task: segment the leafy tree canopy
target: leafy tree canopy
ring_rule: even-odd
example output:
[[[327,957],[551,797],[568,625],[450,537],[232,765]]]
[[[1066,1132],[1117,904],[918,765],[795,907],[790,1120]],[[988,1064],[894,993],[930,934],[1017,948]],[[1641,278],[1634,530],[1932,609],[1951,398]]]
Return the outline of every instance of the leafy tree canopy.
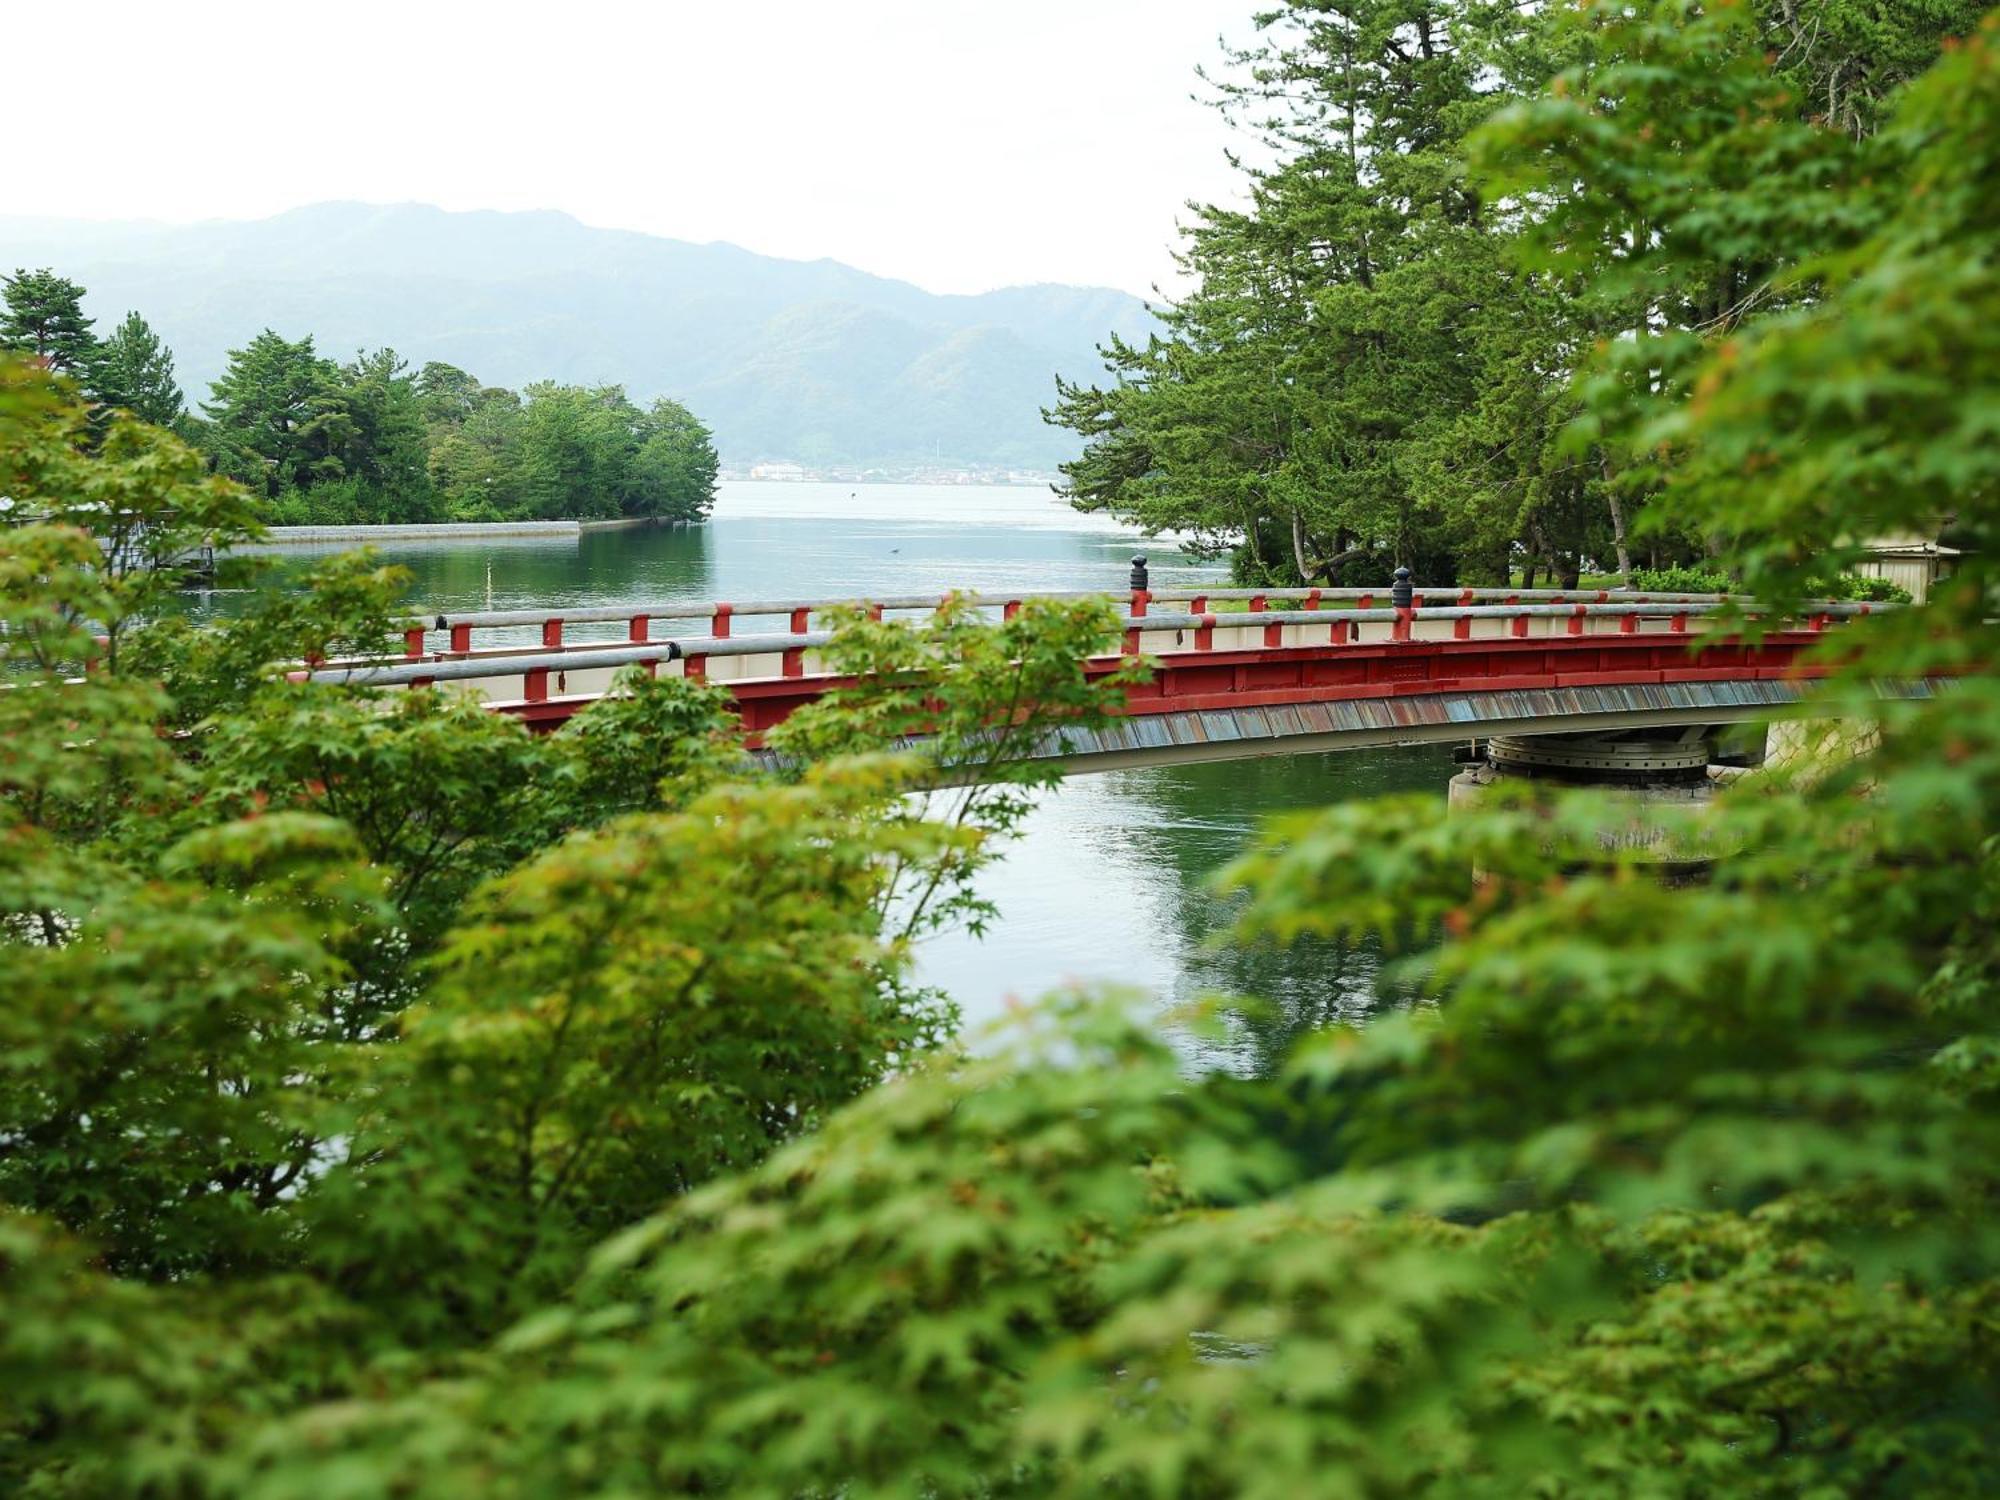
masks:
[[[1064,470],[1071,501],[1229,548],[1243,578],[1280,583],[1381,581],[1401,561],[1425,581],[1574,581],[1588,567],[1617,572],[1703,561],[1722,541],[1671,507],[1649,518],[1659,478],[1620,436],[1581,422],[1573,378],[1609,343],[1644,353],[1620,367],[1624,382],[1673,385],[1676,349],[1699,349],[1708,334],[1781,312],[1816,255],[1866,230],[1852,197],[1890,94],[1978,22],[1979,5],[1747,5],[1726,28],[1645,6],[1626,22],[1592,6],[1578,25],[1545,7],[1396,0],[1292,1],[1258,17],[1263,39],[1213,76],[1214,100],[1246,137],[1247,209],[1200,208],[1187,231],[1181,258],[1195,289],[1160,313],[1165,332],[1144,346],[1111,343],[1109,384],[1061,383],[1047,418],[1086,439],[1085,454]],[[1545,150],[1578,170],[1541,176],[1547,195],[1517,193],[1482,122],[1518,108],[1546,122]],[[1641,116],[1684,148],[1673,155],[1633,143],[1622,122]],[[1707,66],[1695,75],[1655,60],[1685,50],[1696,35]],[[1545,92],[1550,78],[1594,81],[1595,94]]]

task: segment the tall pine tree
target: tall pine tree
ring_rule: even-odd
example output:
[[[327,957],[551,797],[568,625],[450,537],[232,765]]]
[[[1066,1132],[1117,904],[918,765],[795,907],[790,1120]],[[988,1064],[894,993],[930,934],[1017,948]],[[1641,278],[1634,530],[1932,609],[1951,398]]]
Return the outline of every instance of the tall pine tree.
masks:
[[[218,470],[272,499],[286,490],[340,477],[344,470],[335,451],[340,437],[335,391],[340,377],[338,366],[317,354],[311,336],[292,342],[266,328],[241,349],[230,351],[228,369],[212,384],[212,398],[203,408],[210,420],[207,438]]]
[[[131,311],[101,346],[94,377],[96,394],[104,403],[125,409],[144,421],[161,426],[175,426],[185,414],[184,395],[175,380],[173,355],[138,311]]]
[[[0,348],[28,353],[52,371],[83,382],[92,376],[99,347],[90,319],[81,310],[82,287],[46,268],[38,270],[17,269],[13,276],[0,279],[0,301],[4,301],[4,310],[0,310]]]

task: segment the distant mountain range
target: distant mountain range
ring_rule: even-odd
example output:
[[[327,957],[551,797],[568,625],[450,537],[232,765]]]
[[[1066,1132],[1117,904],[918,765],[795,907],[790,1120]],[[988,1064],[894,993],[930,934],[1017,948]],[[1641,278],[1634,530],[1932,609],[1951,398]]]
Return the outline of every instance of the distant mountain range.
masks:
[[[345,359],[358,349],[391,345],[413,363],[447,360],[493,385],[517,386],[536,379],[621,384],[639,400],[663,394],[685,402],[713,428],[726,463],[791,460],[810,465],[893,466],[923,463],[1046,468],[1074,451],[1074,439],[1039,421],[1057,373],[1086,376],[1100,368],[1094,347],[1113,332],[1142,337],[1151,317],[1141,299],[1113,289],[1026,285],[973,296],[940,295],[827,260],[803,262],[765,257],[725,243],[699,244],[586,226],[560,212],[447,212],[430,206],[323,203],[255,221],[210,221],[187,226],[0,217],[0,269],[49,266],[87,286],[86,308],[106,333],[128,309],[139,309],[171,347],[191,403],[201,399],[231,350],[268,326],[289,337],[313,334],[322,353]]]

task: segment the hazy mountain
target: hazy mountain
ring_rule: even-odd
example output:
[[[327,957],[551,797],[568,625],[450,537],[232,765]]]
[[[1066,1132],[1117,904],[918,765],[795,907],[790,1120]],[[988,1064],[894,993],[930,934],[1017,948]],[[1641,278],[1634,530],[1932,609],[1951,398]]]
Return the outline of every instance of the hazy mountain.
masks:
[[[1013,287],[977,296],[940,296],[834,262],[777,260],[722,243],[701,245],[586,226],[561,213],[447,212],[426,206],[326,203],[255,221],[172,226],[0,217],[0,268],[49,266],[87,286],[87,308],[105,330],[129,309],[139,309],[174,350],[183,384],[195,400],[223,367],[227,352],[268,326],[291,338],[310,332],[329,356],[389,344],[414,363],[444,359],[493,384],[516,386],[538,378],[623,385],[636,397],[675,396],[710,423],[729,462],[774,458],[869,464],[932,460],[1045,467],[1070,453],[1074,440],[1041,424],[1037,409],[1052,399],[1054,373],[1085,374],[1098,368],[1093,347],[1112,332],[1142,335],[1149,318],[1141,301],[1117,290],[1047,285]]]

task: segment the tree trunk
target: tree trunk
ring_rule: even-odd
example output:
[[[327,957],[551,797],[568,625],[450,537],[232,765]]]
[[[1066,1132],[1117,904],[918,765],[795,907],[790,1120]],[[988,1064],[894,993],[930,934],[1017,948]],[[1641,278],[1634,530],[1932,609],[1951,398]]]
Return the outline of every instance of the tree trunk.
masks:
[[[1626,525],[1621,500],[1615,488],[1608,485],[1607,494],[1612,527],[1617,569],[1620,585],[1627,588],[1631,587],[1631,565],[1627,539]],[[1608,459],[1605,464],[1605,478],[1610,480]]]
[[[1317,571],[1309,564],[1306,551],[1304,530],[1300,512],[1294,509],[1291,519],[1291,532],[1295,562],[1301,585],[1310,585]]]

